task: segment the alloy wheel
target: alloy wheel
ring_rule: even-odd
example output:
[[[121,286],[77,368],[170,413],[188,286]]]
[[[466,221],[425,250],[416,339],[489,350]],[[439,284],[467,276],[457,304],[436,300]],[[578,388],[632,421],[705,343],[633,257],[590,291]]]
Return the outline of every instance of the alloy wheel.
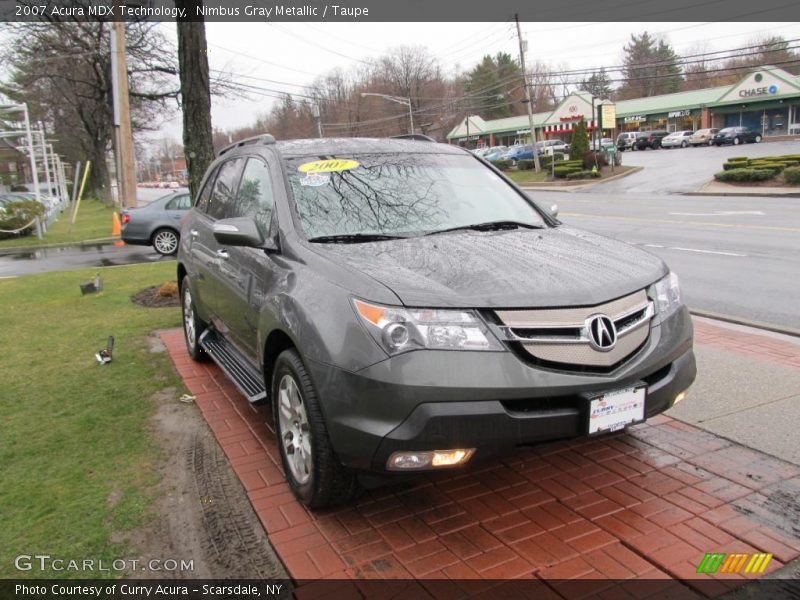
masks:
[[[278,390],[278,410],[280,441],[283,447],[292,476],[300,485],[304,484],[310,479],[313,469],[313,459],[311,449],[311,437],[306,408],[300,389],[293,376],[286,374],[281,379]]]
[[[192,348],[196,342],[196,334],[194,314],[194,306],[193,308],[191,293],[187,284],[184,294],[183,305],[184,328],[187,341]]]
[[[173,231],[164,230],[157,233],[154,239],[153,245],[157,251],[162,254],[167,255],[174,253],[177,249],[178,241],[177,235]]]

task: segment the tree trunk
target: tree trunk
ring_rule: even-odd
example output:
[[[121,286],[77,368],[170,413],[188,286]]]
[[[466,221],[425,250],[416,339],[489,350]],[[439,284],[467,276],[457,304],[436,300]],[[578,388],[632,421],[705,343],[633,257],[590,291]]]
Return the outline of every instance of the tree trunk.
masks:
[[[180,71],[180,85],[182,102],[184,151],[187,163],[190,193],[196,198],[203,177],[208,166],[214,159],[210,106],[210,89],[206,39],[204,22],[201,17],[197,22],[177,21],[179,67]],[[175,0],[175,6],[186,10],[187,14],[197,18],[197,8],[202,6],[202,0]]]
[[[107,204],[112,202],[110,182],[110,177],[106,161],[107,153],[107,140],[97,140],[90,149],[87,155],[87,159],[91,161],[91,166],[84,197],[93,197],[98,199]]]

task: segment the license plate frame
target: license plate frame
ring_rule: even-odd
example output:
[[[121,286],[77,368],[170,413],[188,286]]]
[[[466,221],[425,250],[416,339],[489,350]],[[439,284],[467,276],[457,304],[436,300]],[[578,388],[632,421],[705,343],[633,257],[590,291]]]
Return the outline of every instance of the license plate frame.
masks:
[[[595,436],[622,430],[627,426],[645,421],[645,410],[647,395],[647,384],[639,384],[612,390],[588,397],[587,432],[589,436]]]

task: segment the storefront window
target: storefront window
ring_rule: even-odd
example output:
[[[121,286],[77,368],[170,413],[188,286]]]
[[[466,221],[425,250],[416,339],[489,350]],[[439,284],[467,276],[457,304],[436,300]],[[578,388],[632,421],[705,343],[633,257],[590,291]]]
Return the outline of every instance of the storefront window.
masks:
[[[788,108],[783,108],[779,109],[767,109],[763,117],[764,123],[764,135],[787,135],[788,131]]]

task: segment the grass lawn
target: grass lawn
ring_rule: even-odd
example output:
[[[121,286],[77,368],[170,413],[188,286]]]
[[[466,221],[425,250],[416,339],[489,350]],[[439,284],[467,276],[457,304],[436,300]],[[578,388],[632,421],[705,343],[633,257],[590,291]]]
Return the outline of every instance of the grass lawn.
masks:
[[[64,244],[111,237],[112,227],[112,215],[114,211],[99,201],[83,199],[81,202],[76,220],[71,233],[68,233],[71,208],[66,209],[50,227],[41,241],[36,237],[35,233],[26,237],[12,238],[0,240],[0,250],[16,247],[28,247],[41,245]]]
[[[150,353],[146,335],[153,330],[180,325],[180,311],[176,308],[146,308],[133,304],[128,297],[143,288],[174,279],[174,262],[101,269],[104,291],[96,295],[81,296],[78,284],[92,279],[98,269],[42,274],[0,281],[0,344],[3,366],[0,377],[0,577],[110,577],[109,572],[17,572],[13,560],[19,554],[44,554],[67,559],[101,559],[108,565],[113,559],[129,558],[124,544],[112,541],[111,533],[123,533],[147,521],[150,500],[148,487],[155,482],[153,467],[159,453],[147,424],[155,406],[149,399],[157,391],[171,385],[183,390],[182,383],[172,369],[167,353]],[[113,363],[102,366],[96,363],[94,354],[112,333],[116,340]],[[89,204],[85,217],[101,211]]]
[[[550,171],[541,170],[538,174],[533,170],[516,171],[508,170],[503,173],[517,184],[522,184],[547,181]]]

